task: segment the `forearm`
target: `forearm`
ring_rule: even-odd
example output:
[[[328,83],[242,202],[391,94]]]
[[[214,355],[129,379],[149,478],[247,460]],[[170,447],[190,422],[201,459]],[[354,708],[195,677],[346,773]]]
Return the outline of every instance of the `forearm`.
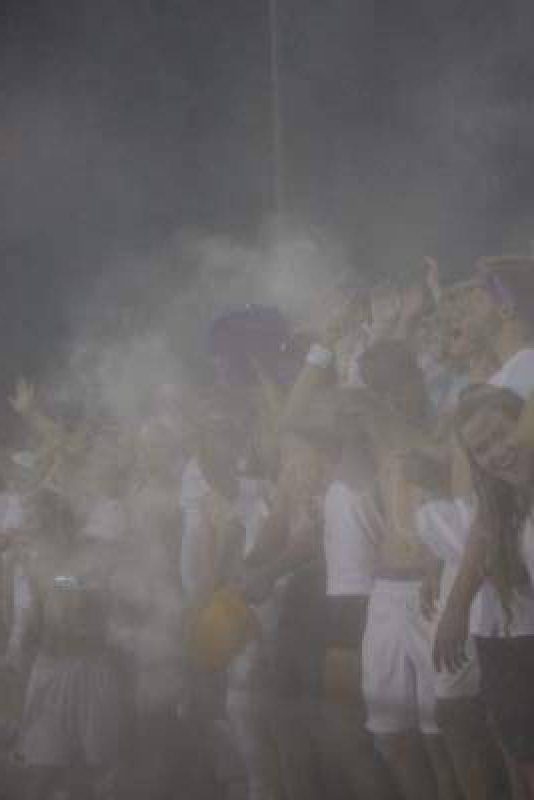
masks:
[[[302,566],[312,563],[318,553],[317,548],[314,543],[310,544],[302,542],[290,542],[277,552],[273,552],[271,558],[259,564],[246,562],[239,581],[239,586],[244,596],[249,602],[258,603],[262,602],[268,598],[278,580],[293,573]]]
[[[316,549],[312,547],[307,547],[290,545],[269,565],[265,568],[267,572],[271,574],[274,581],[289,574],[302,565],[313,561],[317,555]]]
[[[485,539],[479,525],[475,523],[472,527],[464,554],[461,566],[455,581],[447,604],[454,605],[458,608],[469,609],[476,594],[485,579],[485,564],[486,548]]]
[[[278,580],[292,573],[302,565],[313,561],[317,554],[315,548],[292,545],[289,545],[270,561],[265,563],[257,568],[257,574],[261,576],[264,581],[274,584]]]
[[[306,362],[290,392],[283,411],[280,428],[288,430],[297,421],[317,391],[327,384],[331,375],[331,366],[333,366],[334,357],[333,353],[329,348],[316,345],[311,349]]]
[[[285,548],[287,543],[288,529],[287,516],[281,508],[271,514],[265,521],[252,548],[245,557],[245,566],[252,568],[260,568],[264,565],[273,561]]]

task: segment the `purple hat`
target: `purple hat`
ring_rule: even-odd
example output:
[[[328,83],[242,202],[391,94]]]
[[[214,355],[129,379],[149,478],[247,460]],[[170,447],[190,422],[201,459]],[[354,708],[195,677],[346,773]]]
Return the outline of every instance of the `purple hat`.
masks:
[[[273,307],[251,304],[224,313],[213,322],[209,332],[209,351],[215,362],[222,381],[231,384],[254,384],[258,378],[258,371],[277,383],[284,384],[292,383],[304,357],[303,345],[293,334],[289,323],[279,310]]]

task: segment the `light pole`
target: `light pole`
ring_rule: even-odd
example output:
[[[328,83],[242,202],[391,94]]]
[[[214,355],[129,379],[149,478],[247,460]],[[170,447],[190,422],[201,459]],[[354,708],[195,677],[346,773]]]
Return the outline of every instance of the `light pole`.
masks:
[[[282,232],[285,212],[283,148],[283,139],[280,78],[278,0],[269,0],[269,26],[270,60],[271,106],[272,126],[272,152],[273,174],[272,196],[275,217],[276,233],[278,241]]]

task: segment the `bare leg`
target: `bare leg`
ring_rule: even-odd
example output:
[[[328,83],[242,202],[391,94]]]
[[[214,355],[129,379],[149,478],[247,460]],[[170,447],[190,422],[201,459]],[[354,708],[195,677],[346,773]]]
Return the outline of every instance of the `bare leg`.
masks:
[[[399,800],[400,795],[394,780],[380,755],[375,748],[372,737],[364,728],[364,716],[360,709],[348,703],[344,704],[325,702],[323,708],[323,727],[321,733],[321,747],[325,764],[325,783],[328,797],[334,800],[350,797],[356,797],[360,800]]]
[[[506,764],[507,772],[511,789],[511,795],[513,800],[529,800],[529,796],[527,790],[528,779],[518,763],[507,753],[503,747],[502,749],[504,760]]]
[[[273,800],[280,795],[276,744],[273,739],[267,718],[265,706],[258,692],[254,694],[250,689],[232,689],[228,690],[227,710],[228,716],[235,742],[247,771],[248,793],[249,800]]]
[[[460,698],[456,699],[439,700],[437,708],[437,720],[443,735],[456,772],[457,779],[463,791],[464,796],[470,800],[504,800],[511,797],[511,789],[509,785],[506,765],[500,748],[487,721],[485,710],[479,698]]]
[[[427,800],[438,797],[438,789],[431,763],[419,734],[410,732],[405,732],[396,734],[381,735],[376,737],[378,747],[391,770],[405,800]]]
[[[523,779],[523,781],[525,788],[525,793],[528,800],[534,800],[534,763],[523,763],[518,766],[518,770]]]
[[[316,727],[320,720],[314,700],[300,698],[294,701],[283,699],[274,703],[271,711],[273,728],[278,746],[278,759],[283,796],[288,800],[322,800],[324,794],[321,782],[321,768],[316,743]]]
[[[444,740],[440,734],[424,735],[423,738],[426,749],[432,764],[438,787],[438,795],[439,800],[461,800],[461,791],[456,778],[455,770]],[[473,800],[470,796],[467,800]]]

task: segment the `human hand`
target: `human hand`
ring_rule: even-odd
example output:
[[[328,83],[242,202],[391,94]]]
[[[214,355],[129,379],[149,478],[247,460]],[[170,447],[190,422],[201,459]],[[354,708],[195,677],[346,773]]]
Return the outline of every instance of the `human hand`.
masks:
[[[12,407],[17,413],[22,415],[27,413],[33,405],[35,397],[35,391],[33,386],[24,379],[19,379],[16,384],[14,394],[8,399]]]
[[[446,670],[452,673],[457,672],[465,663],[467,659],[465,651],[465,646],[468,634],[469,610],[456,602],[452,602],[450,597],[438,625],[433,648],[433,659],[435,668],[438,672]]]
[[[438,261],[434,258],[428,256],[424,258],[424,262],[426,269],[426,284],[436,302],[438,301],[441,293],[440,277],[440,273]]]
[[[421,584],[419,592],[419,597],[421,612],[426,621],[431,622],[435,615],[438,609],[438,603],[441,581],[441,574],[439,569],[431,569],[426,574]]]
[[[322,344],[329,349],[334,348],[337,343],[349,333],[356,318],[356,312],[353,299],[351,297],[335,308],[324,325],[320,339]]]

